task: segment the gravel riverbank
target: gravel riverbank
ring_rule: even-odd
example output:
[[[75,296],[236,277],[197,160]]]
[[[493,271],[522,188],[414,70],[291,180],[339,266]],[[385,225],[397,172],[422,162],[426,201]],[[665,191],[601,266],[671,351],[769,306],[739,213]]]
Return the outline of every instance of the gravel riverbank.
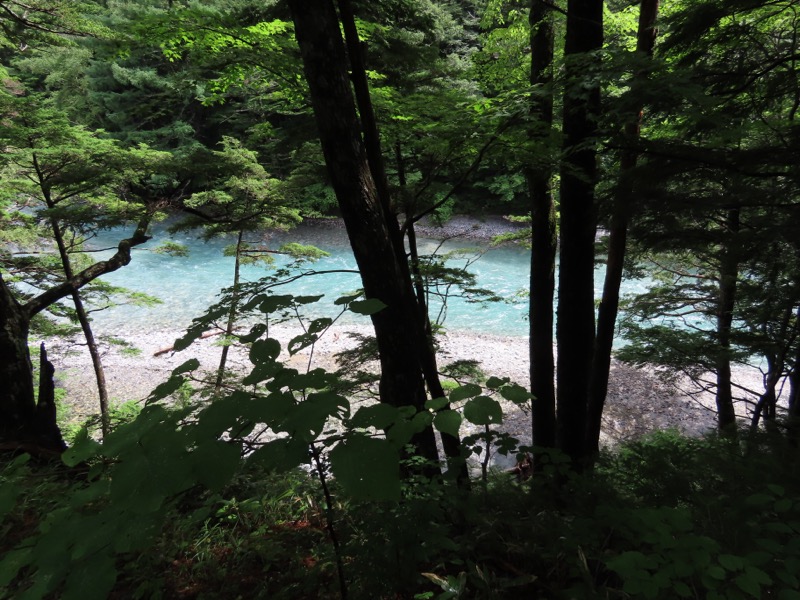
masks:
[[[638,436],[650,431],[673,427],[690,434],[699,434],[714,427],[713,397],[710,393],[689,394],[686,381],[667,382],[650,370],[613,363],[604,426],[604,440],[610,443]],[[132,355],[114,347],[104,347],[104,363],[109,392],[114,402],[145,399],[157,384],[167,379],[174,368],[191,358],[198,358],[203,369],[212,370],[218,365],[221,348],[216,337],[200,340],[183,352],[153,355],[182,335],[182,331],[155,330],[126,338],[141,353]],[[441,341],[440,365],[459,360],[477,360],[487,376],[507,377],[523,386],[528,386],[528,347],[526,337],[504,337],[451,330]],[[89,357],[84,346],[61,341],[49,345],[49,353],[56,366],[58,382],[67,390],[67,408],[71,420],[81,420],[96,413],[98,405],[96,387]],[[308,349],[293,357],[281,356],[294,368],[321,367],[331,370],[336,367],[335,354],[357,344],[351,333],[370,334],[369,322],[365,319],[364,325],[343,325],[332,328],[316,345],[312,355]],[[444,229],[427,222],[419,225],[417,235],[441,238],[454,236],[487,242],[497,235],[525,227],[498,217],[479,219],[455,216]],[[530,442],[530,417],[517,407],[506,405],[507,415],[503,428],[526,443]],[[736,373],[737,383],[753,390],[761,390],[761,373],[754,369],[739,369]],[[270,332],[285,346],[288,340],[302,332],[299,326],[279,325]],[[245,367],[248,363],[246,355],[240,349],[232,349],[229,364]],[[314,227],[342,227],[339,221],[322,220],[309,224]],[[117,333],[98,331],[99,335]]]
[[[612,367],[607,405],[604,420],[604,441],[611,443],[639,436],[650,431],[672,428],[695,435],[714,427],[713,398],[710,394],[696,398],[682,391],[681,387],[665,382],[651,370],[636,368],[615,362]],[[199,340],[182,352],[153,355],[171,345],[181,332],[160,331],[139,336],[131,341],[141,352],[136,357],[113,348],[105,347],[104,363],[109,391],[114,402],[145,399],[156,385],[168,378],[172,370],[191,358],[198,358],[202,369],[214,371],[222,351],[216,337]],[[523,386],[529,386],[527,338],[505,337],[457,332],[448,334],[441,342],[440,365],[459,360],[477,360],[487,376],[507,377]],[[84,419],[97,412],[97,394],[89,357],[85,349],[55,343],[50,352],[57,369],[58,382],[67,390],[69,417],[75,420]],[[367,326],[343,326],[331,328],[311,352],[309,348],[290,358],[285,352],[279,358],[298,370],[321,367],[331,370],[336,367],[335,354],[356,345],[356,339],[350,333],[369,334]],[[530,416],[523,410],[507,402],[505,423],[502,428],[526,443],[530,443]],[[290,339],[302,332],[298,327],[276,326],[271,333],[285,346]],[[234,347],[229,356],[230,364],[246,368],[249,363],[243,350]],[[756,386],[761,374],[738,371],[737,380]]]

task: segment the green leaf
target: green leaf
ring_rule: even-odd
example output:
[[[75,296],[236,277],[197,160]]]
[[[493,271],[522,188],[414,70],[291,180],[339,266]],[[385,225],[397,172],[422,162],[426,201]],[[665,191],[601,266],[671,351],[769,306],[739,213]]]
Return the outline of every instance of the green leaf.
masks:
[[[434,417],[433,423],[437,430],[454,436],[458,436],[462,419],[461,415],[457,411],[451,410],[446,410],[438,412]]]
[[[179,366],[172,371],[172,376],[179,375],[196,370],[200,367],[200,363],[198,359],[192,358]]]
[[[282,381],[282,384],[290,389],[296,390],[321,389],[328,387],[337,380],[334,376],[321,368],[317,368],[305,373],[293,373],[291,377],[286,381]]]
[[[310,304],[314,303],[320,300],[325,294],[319,294],[321,295],[297,296],[294,297],[294,303],[301,305]]]
[[[255,385],[273,377],[282,370],[282,364],[275,362],[266,362],[256,364],[249,374],[243,378],[242,383],[245,385]]]
[[[241,460],[241,446],[237,443],[218,441],[204,443],[191,452],[190,456],[194,464],[194,471],[198,481],[213,491],[220,491],[231,479],[238,468]]]
[[[266,397],[259,397],[245,407],[243,413],[243,417],[248,418],[255,422],[267,424],[271,428],[275,430],[282,430],[285,419],[296,406],[296,401],[293,395],[287,392],[277,392],[271,394]]]
[[[482,390],[480,386],[472,383],[467,383],[455,389],[450,393],[449,398],[450,402],[456,402],[476,396],[481,393]]]
[[[117,578],[117,572],[114,559],[109,556],[103,554],[93,556],[77,565],[71,565],[62,597],[63,600],[105,600],[113,588]]]
[[[289,471],[296,468],[301,464],[308,463],[309,457],[309,448],[307,444],[299,440],[288,438],[283,438],[271,441],[255,451],[248,457],[247,461],[252,461],[263,466],[268,469],[281,473]]]
[[[514,384],[509,384],[500,388],[500,394],[506,399],[517,404],[519,404],[527,402],[533,398],[532,394],[531,394],[521,386]]]
[[[445,407],[449,404],[449,400],[445,397],[440,397],[427,400],[424,405],[427,410],[438,411]]]
[[[758,493],[748,496],[745,500],[745,504],[749,506],[762,506],[771,503],[775,498],[771,495],[762,493]]]
[[[385,429],[394,424],[398,417],[398,411],[396,407],[383,403],[380,403],[369,406],[365,406],[361,407],[356,411],[351,420],[351,425],[356,428],[364,428],[373,427],[379,430]]]
[[[20,569],[30,564],[33,560],[33,547],[24,547],[26,548],[13,549],[5,553],[0,559],[0,591],[8,585],[17,575]]]
[[[263,323],[257,323],[251,328],[249,333],[245,335],[240,337],[240,342],[245,343],[249,343],[253,342],[259,338],[267,331],[267,326]]]
[[[734,578],[734,583],[744,592],[755,598],[761,598],[761,585],[770,585],[771,579],[766,573],[755,567],[747,567],[743,573]]]
[[[150,401],[160,400],[165,398],[179,390],[187,380],[181,376],[174,376],[169,378],[166,382],[159,384],[151,393],[149,397]]]
[[[280,344],[277,340],[270,338],[262,340],[256,340],[252,345],[249,354],[250,361],[254,364],[260,364],[272,362],[279,356],[281,348]]]
[[[200,338],[207,329],[204,325],[199,326],[193,326],[189,328],[184,336],[175,340],[173,346],[173,351],[178,352],[183,350],[190,346],[194,341]]]
[[[294,297],[291,295],[269,295],[260,303],[259,310],[263,313],[268,314],[283,309],[291,307],[294,301]]]
[[[308,333],[311,334],[321,333],[333,323],[333,319],[326,317],[315,319],[311,322],[308,329]]]
[[[486,386],[488,389],[495,390],[499,388],[505,384],[509,382],[509,378],[500,378],[493,376],[486,381]]]
[[[486,396],[479,396],[468,401],[464,408],[464,418],[476,425],[483,425],[498,424],[502,422],[503,414],[501,405],[495,400]]]
[[[722,581],[726,579],[727,577],[726,571],[722,568],[715,565],[711,565],[707,571],[708,575],[714,579]]]
[[[318,341],[318,335],[313,333],[304,333],[291,339],[288,344],[287,348],[290,355],[294,355],[301,350],[314,344]]]
[[[337,481],[347,493],[356,499],[383,501],[399,501],[401,488],[400,481],[399,456],[395,448],[385,440],[356,436],[336,446],[330,453],[332,472]]]
[[[73,467],[96,455],[101,446],[100,444],[89,436],[88,430],[84,426],[75,438],[72,445],[60,456],[66,466]]]
[[[736,571],[742,569],[744,565],[744,561],[741,557],[729,554],[721,554],[718,559],[720,564],[728,571]]]
[[[314,441],[321,434],[327,420],[334,415],[341,415],[349,410],[349,404],[346,399],[332,392],[310,393],[306,399],[298,403],[294,409],[288,414],[282,424],[282,429],[294,437],[307,443]]]
[[[361,292],[356,294],[346,295],[338,298],[334,301],[334,305],[339,306],[349,304],[362,296]]]
[[[377,313],[388,306],[380,300],[375,298],[360,300],[362,301],[356,300],[349,303],[349,310],[354,313],[368,316]]]

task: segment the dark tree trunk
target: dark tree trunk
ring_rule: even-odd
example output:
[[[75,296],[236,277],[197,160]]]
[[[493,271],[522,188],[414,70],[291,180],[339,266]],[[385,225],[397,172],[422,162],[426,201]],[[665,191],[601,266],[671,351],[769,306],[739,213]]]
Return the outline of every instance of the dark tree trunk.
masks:
[[[571,458],[575,468],[581,468],[586,456],[587,398],[595,335],[594,278],[594,248],[596,227],[595,188],[597,176],[595,137],[600,106],[599,69],[599,53],[603,43],[603,0],[569,0],[565,44],[565,80],[563,126],[563,154],[560,171],[560,255],[557,321],[557,446]]]
[[[627,149],[623,151],[620,164],[620,181],[612,209],[609,231],[608,252],[602,298],[598,310],[597,330],[590,383],[587,420],[588,424],[586,444],[588,453],[593,456],[598,454],[603,411],[607,394],[612,351],[626,250],[629,212],[633,196],[633,185],[628,174],[636,165],[639,153],[633,149],[639,136],[643,105],[639,104],[634,111],[633,120],[625,125],[625,134]],[[641,3],[637,35],[637,52],[652,56],[656,37],[655,25],[660,0],[645,0]],[[636,74],[638,78],[647,79],[647,71]]]
[[[31,318],[57,301],[68,296],[101,275],[115,270],[129,263],[131,248],[148,240],[145,233],[150,217],[141,221],[132,237],[121,241],[115,254],[107,260],[95,263],[61,284],[49,289],[22,306],[14,297],[0,274],[0,442],[7,444],[33,444],[45,449],[61,451],[64,446],[60,433],[55,425],[54,404],[46,399],[41,407],[36,406],[33,382],[33,370],[28,347],[28,336]],[[52,379],[51,366],[45,356],[43,363],[46,378]]]
[[[556,408],[554,378],[555,368],[553,349],[553,308],[555,284],[555,260],[557,248],[556,214],[552,190],[553,169],[546,160],[537,165],[525,170],[530,195],[532,244],[531,252],[529,327],[530,374],[532,399],[532,445],[541,448],[554,448],[556,443]],[[531,123],[528,138],[534,143],[548,139],[553,127],[553,99],[552,95],[554,30],[551,10],[543,0],[532,0],[529,19],[532,52],[530,82],[534,89],[531,98]]]
[[[716,403],[718,415],[718,426],[721,432],[735,433],[736,420],[733,402],[730,353],[733,316],[735,306],[737,283],[739,271],[739,258],[736,238],[740,228],[740,208],[732,208],[727,211],[725,226],[727,230],[723,232],[723,248],[720,264],[717,315],[717,354],[716,359],[717,381]]]
[[[793,359],[793,364],[789,374],[789,380],[790,386],[788,402],[788,406],[787,425],[788,429],[787,433],[791,444],[797,447],[800,443],[800,348],[798,348]],[[798,307],[796,313],[796,319],[800,322],[800,307]]]
[[[388,307],[372,316],[381,361],[380,400],[395,406],[411,405],[423,411],[426,397],[419,354],[423,342],[419,338],[418,315],[407,268],[399,260],[393,236],[400,236],[390,229],[367,158],[348,74],[348,65],[335,8],[331,0],[290,0],[289,4],[301,53],[324,156],[367,297],[382,300]],[[414,442],[420,455],[431,460],[439,460],[432,429],[428,428],[416,437]]]
[[[31,442],[36,437],[34,423],[36,410],[33,377],[33,370],[28,347],[29,316],[25,310],[12,295],[0,275],[0,442],[15,441]]]

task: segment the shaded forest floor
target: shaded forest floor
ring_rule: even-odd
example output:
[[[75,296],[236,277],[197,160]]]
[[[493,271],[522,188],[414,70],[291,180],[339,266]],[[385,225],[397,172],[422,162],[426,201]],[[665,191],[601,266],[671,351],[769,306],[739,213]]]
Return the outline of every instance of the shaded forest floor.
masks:
[[[327,512],[319,483],[300,470],[276,475],[248,464],[221,493],[200,492],[171,501],[163,526],[145,553],[120,553],[111,598],[218,599],[238,598],[339,599],[343,587],[337,575],[337,556],[328,525],[333,524],[349,599],[550,598],[701,598],[797,600],[800,587],[800,482],[796,476],[797,450],[780,438],[765,436],[735,442],[657,434],[604,455],[593,475],[575,476],[566,471],[555,454],[540,473],[520,484],[504,473],[475,481],[469,494],[442,484],[419,480],[406,484],[401,503],[354,502],[341,495],[332,480],[333,512]],[[65,510],[86,485],[79,473],[58,468],[4,460],[0,475],[4,489],[18,488],[17,504],[5,503],[0,550],[0,598],[20,598],[36,575],[25,571],[9,579],[8,551],[21,544],[54,514]],[[102,566],[92,577],[103,578]]]

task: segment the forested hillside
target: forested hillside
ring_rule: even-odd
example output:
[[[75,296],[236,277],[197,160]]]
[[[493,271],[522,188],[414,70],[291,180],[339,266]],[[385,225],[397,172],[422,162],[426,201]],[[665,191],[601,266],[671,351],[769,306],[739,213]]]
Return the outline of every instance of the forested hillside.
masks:
[[[380,0],[0,0],[0,532],[0,597],[16,598],[800,598],[800,483],[796,474],[800,441],[800,134],[799,3],[794,0]],[[480,285],[474,261],[494,244],[516,244],[530,251],[523,293],[527,328],[524,382],[485,370],[482,360],[452,359],[453,330],[478,326],[448,309],[457,301],[493,310],[521,299]],[[193,247],[222,245],[228,263],[209,291],[223,290],[177,335],[152,321],[147,334],[169,338],[125,376],[148,383],[148,397],[116,397],[107,376],[109,356],[140,352],[141,338],[100,319],[115,307],[163,304],[180,314],[178,270],[145,273],[144,253],[183,258]],[[604,447],[609,428],[627,417],[608,411],[612,371],[623,366],[658,390],[676,390],[707,403],[717,427],[698,438],[669,429]],[[473,250],[450,245],[452,216],[508,223],[505,233]],[[62,385],[73,353],[85,351],[93,380],[91,419],[69,419],[83,400]],[[324,262],[330,253],[295,232],[305,223],[342,228],[355,266]],[[656,403],[631,382],[624,403],[645,415]],[[109,283],[120,272],[158,283],[143,291]],[[339,294],[330,277],[352,274],[355,288]],[[163,378],[146,364],[166,355],[174,362]],[[319,281],[310,293],[289,292],[297,281]],[[478,357],[490,351],[477,335],[469,341]]]

